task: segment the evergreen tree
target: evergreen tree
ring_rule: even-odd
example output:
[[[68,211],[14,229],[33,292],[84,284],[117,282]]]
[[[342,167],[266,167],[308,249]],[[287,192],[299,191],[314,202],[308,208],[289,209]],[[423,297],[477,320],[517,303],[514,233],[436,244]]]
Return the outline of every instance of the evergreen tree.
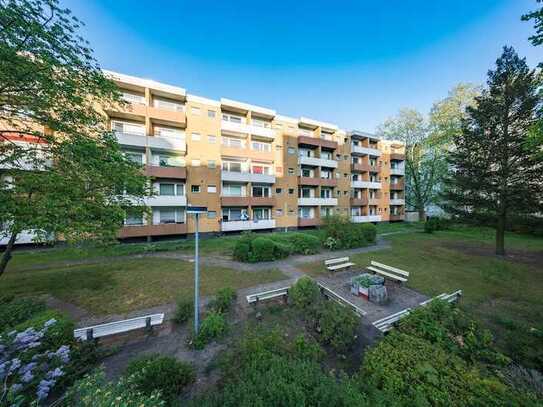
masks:
[[[525,60],[519,57],[512,47],[504,47],[502,55],[496,60],[496,68],[488,72],[487,87],[480,96],[476,98],[476,105],[468,108],[468,117],[463,123],[462,134],[454,140],[454,148],[449,157],[453,170],[447,180],[444,195],[444,206],[447,211],[456,215],[474,220],[492,221],[496,228],[496,254],[505,255],[504,236],[507,220],[514,216],[525,216],[540,212],[543,208],[543,162],[525,145],[528,134],[534,123],[541,119],[541,99],[538,94],[539,79],[535,71],[530,69]],[[542,149],[542,143],[530,148]]]

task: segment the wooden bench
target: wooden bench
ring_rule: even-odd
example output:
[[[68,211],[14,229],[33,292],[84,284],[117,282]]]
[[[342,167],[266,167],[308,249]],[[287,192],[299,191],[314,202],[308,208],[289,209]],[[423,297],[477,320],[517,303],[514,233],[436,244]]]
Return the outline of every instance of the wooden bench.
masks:
[[[398,281],[402,283],[406,282],[409,276],[409,272],[393,267],[380,263],[371,260],[371,265],[367,269],[373,272],[388,278]]]
[[[74,330],[74,338],[82,340],[90,340],[97,338],[128,332],[133,330],[145,328],[149,329],[153,326],[162,324],[164,320],[164,313],[159,314],[155,314],[118,321],[91,326]]]
[[[258,293],[245,296],[249,304],[254,303],[258,303],[259,301],[273,299],[279,297],[284,297],[288,296],[288,291],[290,287],[285,287],[273,290]]]
[[[329,271],[333,272],[338,270],[347,269],[356,264],[352,262],[351,263],[349,257],[343,257],[341,258],[340,258],[325,260],[324,263],[328,271]]]

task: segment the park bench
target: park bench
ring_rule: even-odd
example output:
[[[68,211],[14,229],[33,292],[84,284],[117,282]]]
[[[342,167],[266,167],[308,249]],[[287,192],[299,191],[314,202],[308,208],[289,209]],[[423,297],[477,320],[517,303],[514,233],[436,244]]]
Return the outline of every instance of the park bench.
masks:
[[[352,262],[351,263],[349,257],[343,257],[342,258],[338,258],[326,260],[325,259],[324,263],[328,271],[334,272],[338,270],[347,269],[356,264]]]
[[[366,311],[363,310],[345,298],[330,289],[322,284],[318,282],[318,285],[321,291],[321,294],[330,300],[332,300],[342,306],[345,306],[352,309],[352,311],[362,317],[366,315]]]
[[[81,328],[74,330],[74,338],[82,340],[88,340],[127,332],[139,329],[146,328],[150,330],[152,326],[154,326],[162,324],[164,320],[164,313],[155,314],[118,321],[107,323]]]
[[[246,296],[247,301],[249,304],[254,303],[258,303],[259,301],[273,299],[279,297],[284,297],[288,296],[288,291],[290,287],[284,287],[282,288],[276,289],[249,295]]]
[[[409,276],[409,272],[393,267],[380,263],[371,260],[371,265],[367,269],[373,272],[396,281],[402,283],[406,282]]]

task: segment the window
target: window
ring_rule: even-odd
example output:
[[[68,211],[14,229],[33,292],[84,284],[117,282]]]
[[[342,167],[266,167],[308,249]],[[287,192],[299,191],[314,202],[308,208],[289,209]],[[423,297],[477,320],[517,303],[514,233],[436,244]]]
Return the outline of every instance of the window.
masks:
[[[252,187],[252,196],[255,197],[270,197],[271,195],[271,188],[268,186],[262,186],[256,185]]]
[[[331,152],[327,151],[321,151],[321,153],[320,157],[323,159],[332,160],[333,158],[333,154]]]
[[[242,172],[244,166],[241,162],[224,160],[222,164],[222,168],[224,171],[233,172]]]
[[[200,191],[200,185],[191,185],[191,192],[194,193],[199,193]]]
[[[236,184],[224,183],[222,187],[222,196],[233,196],[238,197],[245,196],[245,187],[240,184]]]
[[[121,94],[121,99],[129,103],[140,104],[141,104],[145,105],[146,103],[145,96],[140,94],[134,93],[127,91],[123,90]]]
[[[195,115],[199,116],[201,113],[201,111],[199,107],[193,107],[195,106],[191,107],[191,112],[194,116]]]
[[[244,220],[248,220],[249,218],[247,211],[247,209],[235,208],[223,208],[222,211],[222,218],[223,222],[235,221]]]
[[[294,169],[292,168],[288,168],[288,174],[292,176],[293,174],[294,176]]]
[[[321,169],[321,179],[331,179],[333,178],[332,173],[332,171],[323,169]]]
[[[300,191],[300,197],[303,198],[309,198],[313,197],[312,188],[302,187]],[[322,192],[321,193],[322,195]]]
[[[253,118],[251,121],[252,125],[259,127],[270,128],[271,128],[271,123],[267,121],[259,119]]]
[[[158,126],[154,126],[154,135],[157,137],[165,137],[180,138],[184,139],[185,135],[183,131],[179,129],[168,127]]]
[[[192,141],[200,141],[201,137],[199,133],[192,133],[191,137]]]
[[[211,144],[215,144],[216,142],[216,136],[214,135],[208,135],[208,142]]]
[[[192,160],[191,165],[194,167],[199,167],[200,165],[200,160]]]
[[[283,216],[283,210],[281,209],[276,209],[276,216],[278,217]]]
[[[288,193],[290,194],[288,195],[293,195],[294,193],[294,189],[293,188],[289,188]]]
[[[145,125],[143,124],[127,122],[117,121],[112,121],[111,126],[113,132],[128,134],[144,136],[145,134]]]
[[[234,148],[245,148],[245,141],[241,139],[232,137],[228,137],[224,136],[222,138],[222,144],[227,147]]]
[[[313,177],[313,171],[311,169],[307,168],[302,168],[301,173],[303,178],[304,177]]]
[[[125,152],[124,154],[127,159],[132,162],[138,164],[143,165],[143,154],[138,152]]]
[[[269,208],[253,208],[253,219],[260,220],[266,220],[271,219],[271,209]]]
[[[333,208],[329,207],[322,207],[321,206],[320,211],[321,218],[325,218],[333,215]]]
[[[216,112],[213,110],[208,110],[207,113],[208,114],[208,118],[215,118],[216,116]]]
[[[144,225],[143,224],[143,213],[132,210],[128,210],[126,214],[126,216],[124,224],[128,226]]]
[[[332,198],[333,193],[332,189],[326,188],[321,188],[321,192],[320,197],[325,199]]]
[[[271,143],[268,143],[256,141],[252,141],[251,146],[252,150],[264,152],[270,152],[271,150]]]
[[[314,217],[313,216],[314,212],[312,208],[308,207],[300,207],[299,210],[299,217],[302,218],[310,219]]]
[[[287,149],[289,155],[295,155],[296,153],[296,149],[292,147],[288,147],[288,151]]]
[[[238,123],[238,124],[242,123],[242,119],[244,119],[240,116],[235,115],[231,114],[223,113],[222,116],[222,120],[224,121],[228,121],[234,123]]]
[[[252,173],[255,174],[263,174],[270,175],[271,171],[270,167],[269,166],[259,165],[252,165]]]
[[[185,166],[185,160],[180,156],[171,155],[166,153],[161,153],[153,155],[153,161],[154,165],[162,167],[181,167]]]
[[[158,219],[160,224],[184,223],[185,219],[185,214],[183,208],[161,208],[153,210],[154,214],[155,221],[157,217],[154,213],[158,212]]]
[[[282,194],[282,188],[276,188],[276,194]]]
[[[156,98],[153,101],[153,103],[154,107],[165,110],[176,111],[181,112],[185,109],[184,108],[183,104],[176,102],[168,100]]]
[[[207,218],[210,219],[215,219],[216,217],[216,211],[208,211],[207,214]]]
[[[183,196],[184,194],[184,184],[178,183],[162,183],[162,181],[159,185],[158,192],[160,196]]]
[[[208,168],[210,169],[214,169],[216,168],[216,164],[214,160],[208,160]]]
[[[208,185],[207,190],[208,193],[216,193],[217,191],[216,185]]]

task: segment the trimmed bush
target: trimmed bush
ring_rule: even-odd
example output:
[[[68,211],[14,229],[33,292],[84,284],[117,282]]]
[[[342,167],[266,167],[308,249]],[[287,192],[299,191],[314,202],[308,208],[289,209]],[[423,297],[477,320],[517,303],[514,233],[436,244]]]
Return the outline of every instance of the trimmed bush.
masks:
[[[177,302],[174,316],[174,320],[177,324],[181,324],[187,321],[193,317],[194,313],[194,304],[192,300],[180,299]]]
[[[12,296],[8,297],[4,297],[0,298],[0,321],[2,321],[2,329],[8,329],[28,320],[37,314],[45,310],[45,305],[43,302],[30,298],[15,298]]]
[[[376,236],[376,227],[371,224],[356,224],[351,222],[349,218],[339,215],[326,217],[323,228],[324,234],[323,241],[324,246],[331,250],[347,249],[367,246],[370,243],[375,242]]]
[[[289,256],[290,254],[294,253],[294,249],[291,244],[280,242],[274,241],[274,256],[276,259],[285,258]]]
[[[452,222],[448,219],[439,217],[432,217],[427,220],[424,224],[424,231],[427,233],[432,233],[435,231],[445,230],[450,228]]]
[[[313,235],[306,233],[292,232],[281,234],[275,234],[271,236],[271,239],[277,242],[282,242],[290,245],[292,253],[302,254],[306,255],[311,254],[315,254],[319,252],[321,247],[321,243],[319,238]]]
[[[172,357],[154,354],[139,358],[129,363],[126,370],[125,374],[128,378],[129,385],[138,392],[148,396],[151,396],[159,391],[163,399],[172,405],[183,388],[195,380],[195,373],[193,367]]]
[[[208,304],[208,308],[219,313],[223,313],[228,312],[234,300],[236,299],[237,295],[236,291],[230,287],[226,287],[219,290],[216,295],[214,299]]]
[[[226,332],[227,327],[225,317],[220,313],[212,311],[203,319],[200,325],[198,335],[193,339],[193,344],[196,349],[202,349],[209,343],[213,340],[222,337]]]
[[[362,233],[364,237],[367,242],[373,243],[376,241],[377,231],[377,227],[374,225],[370,223],[365,223],[358,226],[362,229]]]
[[[320,298],[320,291],[316,282],[307,276],[303,276],[288,290],[289,298],[293,305],[301,309],[305,309],[311,306],[317,302]]]
[[[357,337],[357,330],[361,319],[349,309],[338,304],[332,301],[321,301],[317,311],[317,322],[320,333],[319,340],[323,343],[329,345],[338,352],[344,352],[351,348]]]
[[[250,241],[248,242],[244,240],[239,240],[236,244],[233,251],[233,258],[236,260],[244,262],[248,262],[250,257],[251,245]]]
[[[251,252],[249,258],[250,261],[255,262],[271,261],[275,260],[275,254],[276,252],[275,247],[275,243],[271,239],[263,237],[257,237],[252,241],[251,246]]]

